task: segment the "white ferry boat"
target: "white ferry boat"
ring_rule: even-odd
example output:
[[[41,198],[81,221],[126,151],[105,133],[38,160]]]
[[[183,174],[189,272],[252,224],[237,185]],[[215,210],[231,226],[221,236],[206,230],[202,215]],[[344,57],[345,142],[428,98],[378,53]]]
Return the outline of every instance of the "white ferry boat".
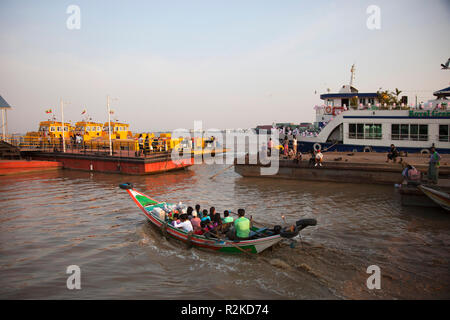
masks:
[[[409,106],[404,103],[398,106],[381,105],[377,93],[360,93],[352,84],[354,68],[352,66],[352,77],[349,85],[344,85],[339,93],[327,93],[320,96],[325,103],[321,106],[316,106],[316,124],[321,130],[317,135],[309,136],[298,135],[298,149],[303,152],[308,152],[314,149],[347,152],[385,152],[389,150],[391,143],[395,145],[399,151],[428,153],[431,146],[435,146],[436,150],[441,153],[450,153],[450,110],[449,105],[450,87],[434,92],[437,99],[418,106]],[[354,105],[349,107],[349,101]]]

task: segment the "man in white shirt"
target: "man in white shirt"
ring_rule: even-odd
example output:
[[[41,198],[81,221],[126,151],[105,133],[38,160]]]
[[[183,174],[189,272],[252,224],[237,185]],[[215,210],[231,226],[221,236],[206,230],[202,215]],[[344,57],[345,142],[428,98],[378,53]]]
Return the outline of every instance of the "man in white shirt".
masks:
[[[174,223],[174,227],[183,229],[184,231],[189,232],[193,231],[193,227],[190,221],[188,220],[187,215],[188,214],[182,214],[180,218],[182,222],[178,223],[175,220]]]

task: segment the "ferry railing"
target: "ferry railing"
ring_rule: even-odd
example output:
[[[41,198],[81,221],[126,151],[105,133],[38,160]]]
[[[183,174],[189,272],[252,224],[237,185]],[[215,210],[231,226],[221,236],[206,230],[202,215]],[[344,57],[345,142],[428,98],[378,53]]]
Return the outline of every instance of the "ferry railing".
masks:
[[[147,158],[170,159],[171,149],[164,144],[145,145],[144,149],[140,149],[137,141],[127,141],[113,140],[110,148],[109,141],[99,140],[79,141],[69,138],[65,140],[65,154],[72,154],[94,155],[101,156],[110,156],[122,158],[139,158],[143,159]],[[63,140],[58,138],[21,136],[14,136],[9,139],[10,143],[20,148],[21,151],[33,151],[55,153],[61,153],[64,151],[63,144]]]

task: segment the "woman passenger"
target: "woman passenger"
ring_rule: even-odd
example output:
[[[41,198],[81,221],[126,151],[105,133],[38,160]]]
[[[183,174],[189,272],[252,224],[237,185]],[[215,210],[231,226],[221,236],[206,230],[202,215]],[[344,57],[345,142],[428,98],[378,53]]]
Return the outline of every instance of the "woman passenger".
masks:
[[[192,213],[193,217],[191,220],[192,225],[194,229],[194,231],[199,230],[201,230],[201,219],[197,217],[197,212],[193,211],[195,212]]]
[[[187,209],[187,215],[189,220],[191,220],[193,217],[193,211],[194,211],[192,207],[189,206]]]

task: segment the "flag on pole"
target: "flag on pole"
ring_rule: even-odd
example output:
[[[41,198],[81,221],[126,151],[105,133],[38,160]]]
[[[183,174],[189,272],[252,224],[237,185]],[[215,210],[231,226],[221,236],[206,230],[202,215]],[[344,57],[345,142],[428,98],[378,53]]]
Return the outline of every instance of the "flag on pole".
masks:
[[[46,112],[46,114],[52,113],[52,109],[48,109],[44,112]]]
[[[87,110],[85,109],[84,108],[81,114],[81,115],[86,114]]]
[[[112,115],[114,114],[114,110],[111,109],[110,112],[111,116]]]

